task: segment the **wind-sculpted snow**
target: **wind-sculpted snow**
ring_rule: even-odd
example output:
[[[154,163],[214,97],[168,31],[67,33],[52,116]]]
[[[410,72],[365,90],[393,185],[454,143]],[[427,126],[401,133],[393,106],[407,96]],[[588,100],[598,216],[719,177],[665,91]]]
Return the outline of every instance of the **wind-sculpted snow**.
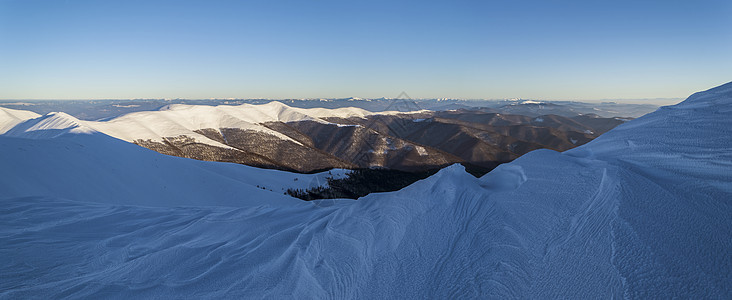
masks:
[[[40,116],[36,113],[29,111],[11,109],[0,107],[0,134],[2,134],[16,126],[18,124],[26,120],[36,118]]]
[[[728,299],[732,297],[732,218],[732,83],[695,95],[680,105],[665,108],[623,125],[585,145],[563,153],[547,150],[533,151],[477,180],[456,164],[397,192],[370,195],[358,200],[323,200],[238,208],[190,206],[154,208],[118,203],[111,205],[80,197],[3,197],[0,209],[0,291],[5,298],[49,297],[132,298],[146,297],[335,298],[698,298]],[[19,173],[29,188],[33,188],[33,177]],[[249,201],[256,202],[259,195],[243,194]],[[68,188],[86,188],[81,180]],[[175,196],[159,200],[175,202]]]

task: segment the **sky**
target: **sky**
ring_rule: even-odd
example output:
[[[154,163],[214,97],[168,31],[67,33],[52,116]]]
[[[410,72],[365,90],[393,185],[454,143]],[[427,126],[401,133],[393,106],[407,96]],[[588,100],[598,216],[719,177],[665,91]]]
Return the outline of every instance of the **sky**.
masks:
[[[0,99],[275,98],[395,97],[404,91],[413,98],[444,98],[494,99],[509,98],[568,100],[661,98],[685,98],[691,93],[732,81],[732,1],[624,1],[318,1],[164,1],[0,0]]]

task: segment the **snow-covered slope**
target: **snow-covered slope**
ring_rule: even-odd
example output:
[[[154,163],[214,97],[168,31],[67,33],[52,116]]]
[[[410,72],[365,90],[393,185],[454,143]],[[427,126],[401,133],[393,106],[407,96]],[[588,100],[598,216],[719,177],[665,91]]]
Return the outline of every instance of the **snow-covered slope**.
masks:
[[[52,138],[71,133],[75,134],[88,133],[93,133],[96,131],[85,124],[87,123],[62,112],[53,112],[41,117],[37,117],[20,122],[3,134],[6,136],[41,139]]]
[[[2,197],[39,196],[49,196],[84,201],[118,204],[129,204],[149,206],[182,206],[193,205],[216,206],[257,206],[275,203],[288,204],[299,201],[283,194],[288,188],[301,189],[327,184],[327,177],[343,176],[346,170],[336,170],[315,174],[299,174],[274,170],[268,170],[234,164],[199,161],[168,156],[107,136],[88,127],[86,123],[64,113],[51,113],[45,116],[22,122],[0,137],[0,189]]]
[[[298,112],[278,102],[273,102],[263,105],[254,105],[246,104],[239,106],[170,105],[158,111],[132,113],[104,122],[94,122],[91,126],[112,136],[131,142],[138,139],[149,139],[160,142],[164,137],[175,137],[181,135],[185,135],[193,138],[200,142],[226,148],[229,147],[193,131],[201,129],[237,128],[245,130],[249,129],[264,132],[278,137],[285,140],[290,140],[298,144],[301,144],[278,132],[259,124],[271,121],[305,120],[317,121],[318,119]]]
[[[175,104],[155,112],[141,112],[129,114],[106,122],[99,122],[92,125],[101,131],[124,140],[131,141],[138,139],[145,139],[160,140],[164,137],[183,135],[191,136],[200,141],[217,146],[224,146],[192,131],[207,128],[231,128],[250,129],[265,132],[286,140],[300,143],[276,131],[270,129],[259,124],[270,122],[314,121],[324,123],[329,123],[321,118],[336,117],[340,118],[357,117],[363,117],[374,113],[358,108],[339,108],[335,109],[315,108],[306,109],[290,107],[280,102],[273,101],[262,105],[243,104],[238,106],[221,105],[217,106],[187,105]],[[396,112],[382,112],[378,114],[387,114]]]
[[[28,119],[36,118],[40,116],[39,114],[30,111],[10,109],[8,108],[0,107],[0,134],[4,133],[15,126],[19,123]]]
[[[374,113],[358,108],[353,107],[332,109],[320,108],[311,108],[307,109],[291,107],[275,100],[266,104],[255,105],[251,104],[244,104],[236,106],[226,105],[213,106],[173,104],[156,111],[147,111],[131,113],[107,121],[88,121],[76,120],[78,126],[83,126],[129,142],[141,140],[163,141],[164,138],[184,135],[194,139],[198,142],[223,148],[230,147],[196,132],[197,130],[206,129],[236,128],[244,130],[254,130],[270,134],[284,140],[301,143],[285,135],[261,125],[268,122],[280,122],[313,121],[323,123],[329,123],[322,118],[338,118],[361,117],[377,114],[400,114],[405,112],[391,111]],[[39,117],[39,115],[32,112],[0,108],[0,133],[5,132],[23,120]],[[29,130],[48,129],[47,127],[30,128]],[[50,113],[57,114],[68,115],[64,113]]]
[[[546,150],[534,151],[477,179],[455,165],[397,192],[370,195],[357,201],[329,200],[276,204],[254,208],[197,207],[155,208],[126,205],[87,204],[88,198],[4,196],[0,210],[0,276],[0,295],[10,298],[45,297],[137,298],[141,297],[372,298],[732,298],[732,239],[732,119],[732,83],[694,95],[679,105],[666,107],[617,128],[585,145],[563,153]],[[25,181],[25,189],[34,189],[35,174],[13,172],[14,181]],[[36,167],[29,156],[15,154],[16,170]],[[24,147],[3,141],[3,154],[27,151]],[[88,178],[78,178],[66,188],[86,189]],[[256,194],[242,194],[249,202],[265,201]],[[68,145],[61,143],[47,153],[61,152]],[[84,162],[81,156],[68,161]]]

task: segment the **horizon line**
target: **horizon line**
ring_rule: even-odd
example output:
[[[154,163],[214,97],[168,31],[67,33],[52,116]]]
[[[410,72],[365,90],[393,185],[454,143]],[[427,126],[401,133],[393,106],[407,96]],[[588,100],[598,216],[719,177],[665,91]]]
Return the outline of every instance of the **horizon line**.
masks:
[[[612,101],[635,100],[669,100],[686,99],[686,97],[655,97],[633,98],[601,98],[579,99],[535,98],[512,97],[510,98],[463,98],[441,97],[399,98],[401,97],[376,97],[372,98],[360,97],[312,97],[310,98],[27,98],[23,99],[19,98],[0,98],[0,102],[13,101],[175,101],[225,101],[248,100],[258,100],[281,101],[287,100],[304,101],[329,100],[336,100],[353,99],[357,101],[366,100],[391,100],[395,99],[416,100],[436,100],[479,101],[507,101],[529,100],[552,101],[574,101],[578,102],[589,101]]]

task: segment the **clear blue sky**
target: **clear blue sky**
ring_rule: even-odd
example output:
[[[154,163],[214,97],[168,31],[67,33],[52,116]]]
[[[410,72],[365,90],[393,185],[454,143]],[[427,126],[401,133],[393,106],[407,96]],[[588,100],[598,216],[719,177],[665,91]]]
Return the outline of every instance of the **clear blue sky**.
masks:
[[[231,98],[393,97],[405,90],[411,97],[587,99],[685,97],[692,92],[732,81],[732,1],[687,0],[683,1],[420,1],[158,1],[0,0],[0,99],[203,98]]]

